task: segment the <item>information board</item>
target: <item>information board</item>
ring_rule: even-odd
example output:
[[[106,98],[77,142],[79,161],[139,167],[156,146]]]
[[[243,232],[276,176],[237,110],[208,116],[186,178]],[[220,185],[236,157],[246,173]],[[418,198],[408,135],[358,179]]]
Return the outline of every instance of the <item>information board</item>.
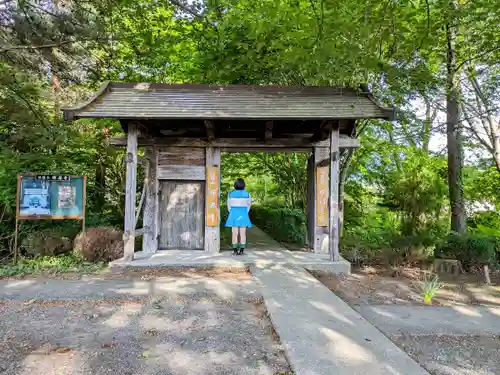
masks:
[[[207,187],[206,210],[206,225],[210,227],[214,227],[218,226],[219,222],[219,182],[219,171],[217,166],[210,166],[206,168],[207,170]]]
[[[18,177],[17,201],[17,220],[23,220],[46,219],[77,219],[84,220],[85,214],[86,188],[86,176],[50,175],[39,175],[25,174]]]
[[[317,226],[322,227],[327,227],[329,223],[329,210],[328,206],[329,190],[329,167],[318,167],[316,170],[316,222]]]

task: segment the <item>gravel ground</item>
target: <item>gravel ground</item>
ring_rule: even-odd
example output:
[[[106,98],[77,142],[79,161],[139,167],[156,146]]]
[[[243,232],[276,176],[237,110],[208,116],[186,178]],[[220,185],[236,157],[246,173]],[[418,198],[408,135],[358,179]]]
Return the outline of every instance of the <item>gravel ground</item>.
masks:
[[[415,360],[433,375],[496,375],[500,374],[500,336],[485,337],[483,336],[394,336],[390,338],[402,348]]]
[[[290,370],[261,301],[238,298],[231,300],[193,296],[187,298],[170,298],[166,297],[92,301],[88,300],[65,300],[32,301],[0,300],[0,373],[7,375],[22,375],[37,374],[52,375],[114,374],[125,375],[184,374],[189,375],[232,374],[245,375],[256,374],[261,375],[288,374]]]

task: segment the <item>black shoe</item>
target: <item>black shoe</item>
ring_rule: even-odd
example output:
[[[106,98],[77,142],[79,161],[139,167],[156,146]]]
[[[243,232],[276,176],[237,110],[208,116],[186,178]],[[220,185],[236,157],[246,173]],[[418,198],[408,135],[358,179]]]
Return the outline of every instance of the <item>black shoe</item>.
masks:
[[[239,255],[239,253],[238,249],[234,248],[236,249],[233,249],[233,251],[232,255]]]
[[[244,249],[239,249],[237,256],[238,255],[244,255]]]

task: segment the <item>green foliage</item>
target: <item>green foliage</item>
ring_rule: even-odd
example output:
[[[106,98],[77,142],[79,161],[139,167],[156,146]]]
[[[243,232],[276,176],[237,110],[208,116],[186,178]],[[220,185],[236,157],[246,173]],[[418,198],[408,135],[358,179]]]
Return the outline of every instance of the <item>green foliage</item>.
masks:
[[[252,223],[264,231],[276,240],[280,242],[294,244],[301,246],[307,245],[307,220],[303,211],[298,209],[294,209],[253,205],[250,212],[250,216]]]
[[[95,272],[104,268],[106,264],[100,263],[85,263],[79,258],[72,255],[61,255],[57,256],[46,256],[35,259],[22,259],[15,265],[8,265],[0,266],[0,277],[4,277],[19,276],[33,274],[55,274],[69,272]]]
[[[420,287],[423,295],[424,304],[428,305],[432,304],[433,299],[439,290],[443,287],[443,283],[439,281],[438,276],[431,277],[425,273]]]
[[[449,258],[459,260],[465,269],[469,269],[474,266],[487,265],[493,267],[497,266],[499,257],[498,251],[500,250],[500,241],[498,237],[487,236],[479,233],[469,233],[465,234],[453,234],[447,237],[442,244],[437,247],[434,254],[438,258]]]
[[[478,212],[472,215],[468,219],[468,227],[473,229],[486,228],[496,228],[500,229],[500,214],[495,211],[484,211],[482,212]]]

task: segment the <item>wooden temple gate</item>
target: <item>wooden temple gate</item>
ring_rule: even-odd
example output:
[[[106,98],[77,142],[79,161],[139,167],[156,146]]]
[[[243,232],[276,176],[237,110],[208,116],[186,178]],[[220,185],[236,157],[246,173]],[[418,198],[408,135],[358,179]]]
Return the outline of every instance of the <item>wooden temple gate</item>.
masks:
[[[143,234],[143,252],[174,249],[203,250],[210,252],[220,252],[220,174],[221,152],[249,152],[304,151],[310,153],[308,168],[308,226],[310,245],[314,252],[329,252],[332,261],[339,261],[339,223],[338,186],[340,149],[360,146],[352,136],[356,134],[356,121],[360,119],[392,119],[395,111],[378,105],[366,88],[358,90],[323,87],[307,87],[187,85],[114,83],[105,83],[89,101],[77,107],[63,110],[65,119],[70,121],[82,118],[106,118],[119,120],[127,137],[112,138],[111,145],[127,148],[124,238],[125,242],[124,259],[133,260],[135,236]],[[146,170],[145,195],[140,199],[145,201],[142,230],[137,231],[136,186],[138,159],[138,147],[145,147],[144,163]]]

